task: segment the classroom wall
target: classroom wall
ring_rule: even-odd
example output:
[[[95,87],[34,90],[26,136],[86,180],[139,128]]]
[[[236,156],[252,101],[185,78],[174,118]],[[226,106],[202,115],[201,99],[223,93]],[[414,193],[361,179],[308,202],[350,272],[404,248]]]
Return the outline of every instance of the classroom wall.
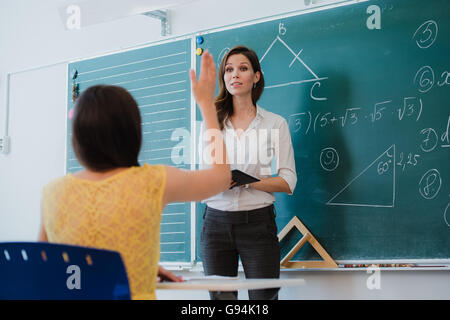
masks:
[[[0,0],[0,136],[5,132],[5,73],[13,73],[11,80],[9,123],[9,134],[11,138],[11,152],[7,155],[0,155],[0,241],[32,241],[36,239],[40,220],[40,195],[42,186],[55,177],[64,174],[65,140],[65,117],[66,71],[64,63],[71,60],[98,55],[161,40],[159,22],[144,16],[136,16],[91,26],[70,32],[64,28],[57,9],[75,2],[64,0]],[[303,277],[306,281],[306,287],[283,289],[279,298],[287,299],[450,299],[449,286],[450,272],[434,271],[381,271],[381,289],[367,289],[367,280],[371,275],[363,271],[291,271],[282,273],[282,277]],[[335,3],[343,1],[317,1],[295,0],[265,1],[257,0],[199,0],[170,10],[172,37],[291,12],[304,9],[306,3]],[[158,296],[163,299],[208,299],[207,293],[199,291],[159,291]],[[178,272],[185,276],[192,276],[192,272]],[[240,297],[247,297],[243,290]],[[110,1],[113,8],[115,1]]]

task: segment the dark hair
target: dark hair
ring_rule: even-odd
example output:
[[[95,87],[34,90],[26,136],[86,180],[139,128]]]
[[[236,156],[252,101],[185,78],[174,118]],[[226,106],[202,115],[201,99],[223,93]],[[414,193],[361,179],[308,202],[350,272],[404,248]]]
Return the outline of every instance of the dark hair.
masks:
[[[219,85],[219,93],[215,99],[215,103],[218,119],[221,131],[224,127],[224,124],[227,119],[233,115],[233,109],[232,96],[226,88],[224,81],[224,76],[226,63],[229,57],[236,54],[243,54],[250,62],[255,73],[259,71],[260,73],[260,78],[256,85],[252,90],[252,101],[254,106],[263,93],[265,83],[260,64],[257,55],[253,50],[241,45],[238,45],[229,50],[225,55],[220,63],[218,79]]]
[[[95,171],[104,171],[120,167],[139,166],[138,155],[140,151],[142,138],[141,125],[141,117],[137,103],[128,91],[122,87],[107,85],[95,85],[85,90],[77,99],[72,120],[72,143],[75,154],[80,162],[86,167]]]

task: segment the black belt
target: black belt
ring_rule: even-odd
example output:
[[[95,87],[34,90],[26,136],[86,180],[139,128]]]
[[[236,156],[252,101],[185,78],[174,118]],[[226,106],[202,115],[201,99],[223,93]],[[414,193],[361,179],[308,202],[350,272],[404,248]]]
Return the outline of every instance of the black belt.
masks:
[[[266,207],[245,211],[224,211],[215,209],[207,206],[204,214],[204,218],[215,222],[233,224],[238,224],[254,222],[262,222],[274,217],[274,206],[273,204]]]

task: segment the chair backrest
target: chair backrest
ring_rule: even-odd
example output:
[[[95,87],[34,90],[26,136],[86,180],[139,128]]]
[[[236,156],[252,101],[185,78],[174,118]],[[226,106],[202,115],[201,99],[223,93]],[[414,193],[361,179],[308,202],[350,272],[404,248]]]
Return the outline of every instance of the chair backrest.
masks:
[[[51,300],[72,299],[84,300],[89,299],[130,299],[129,283],[121,256],[118,252],[75,246],[38,242],[8,242],[0,244],[0,300],[9,299],[47,299]]]

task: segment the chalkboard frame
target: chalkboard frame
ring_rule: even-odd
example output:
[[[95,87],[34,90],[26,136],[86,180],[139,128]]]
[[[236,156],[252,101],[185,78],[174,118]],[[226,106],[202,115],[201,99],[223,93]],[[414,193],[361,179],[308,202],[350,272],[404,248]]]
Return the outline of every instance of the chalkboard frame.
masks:
[[[132,52],[143,49],[152,49],[153,47],[162,46],[179,42],[188,41],[190,48],[188,66],[186,73],[187,77],[191,68],[195,68],[196,62],[195,55],[192,48],[195,48],[195,38],[191,35],[181,36],[131,47],[118,50],[114,50],[97,55],[71,60],[66,63],[67,76],[66,81],[67,85],[66,90],[67,93],[65,109],[66,111],[65,115],[66,123],[65,131],[64,166],[64,172],[69,174],[68,161],[68,150],[71,148],[69,139],[69,128],[70,118],[69,111],[72,103],[71,102],[73,92],[71,68],[74,64],[99,58],[103,58],[123,53]],[[187,213],[189,214],[189,223],[190,227],[186,229],[189,234],[189,244],[186,248],[187,259],[180,261],[162,261],[163,264],[170,269],[180,270],[181,269],[189,269],[194,265],[195,251],[195,244],[192,240],[192,236],[195,232],[195,202],[188,203],[189,209]],[[196,124],[196,107],[193,95],[189,91],[189,101],[187,101],[189,108],[188,112],[190,117],[189,125],[191,130],[195,130]],[[189,163],[186,164],[190,170],[195,170],[196,155],[196,150],[195,135],[191,135],[189,143],[190,151],[190,156]]]
[[[420,267],[425,266],[430,267],[426,270],[447,270],[450,266],[450,258],[405,258],[395,259],[397,258],[389,259],[359,259],[335,259],[340,265],[349,264],[357,264],[361,265],[374,264],[382,265],[389,264],[399,265],[404,264],[413,264]],[[285,18],[294,17],[316,11],[315,9],[310,11],[306,10],[272,17],[260,20],[209,30],[197,34],[202,36],[245,27],[276,20],[281,20]],[[337,4],[326,8],[327,9],[336,8],[336,7],[354,4],[362,4],[366,1],[357,1],[359,2]],[[389,150],[395,149],[395,143],[383,152],[388,154],[392,151]],[[379,207],[393,207],[392,203],[387,205],[382,205]],[[202,212],[198,212],[196,216],[200,219]],[[381,3],[383,8],[389,7],[391,6]],[[371,4],[377,4],[377,2],[367,4],[368,8]],[[202,224],[197,220],[197,227]],[[411,267],[407,270],[414,270],[416,269]],[[203,207],[197,207],[197,211]],[[202,259],[198,259],[198,264]],[[388,270],[396,269],[392,267]],[[197,258],[199,257],[197,251]],[[394,198],[395,196],[395,190],[394,192]],[[282,226],[278,226],[282,228],[284,224]]]

